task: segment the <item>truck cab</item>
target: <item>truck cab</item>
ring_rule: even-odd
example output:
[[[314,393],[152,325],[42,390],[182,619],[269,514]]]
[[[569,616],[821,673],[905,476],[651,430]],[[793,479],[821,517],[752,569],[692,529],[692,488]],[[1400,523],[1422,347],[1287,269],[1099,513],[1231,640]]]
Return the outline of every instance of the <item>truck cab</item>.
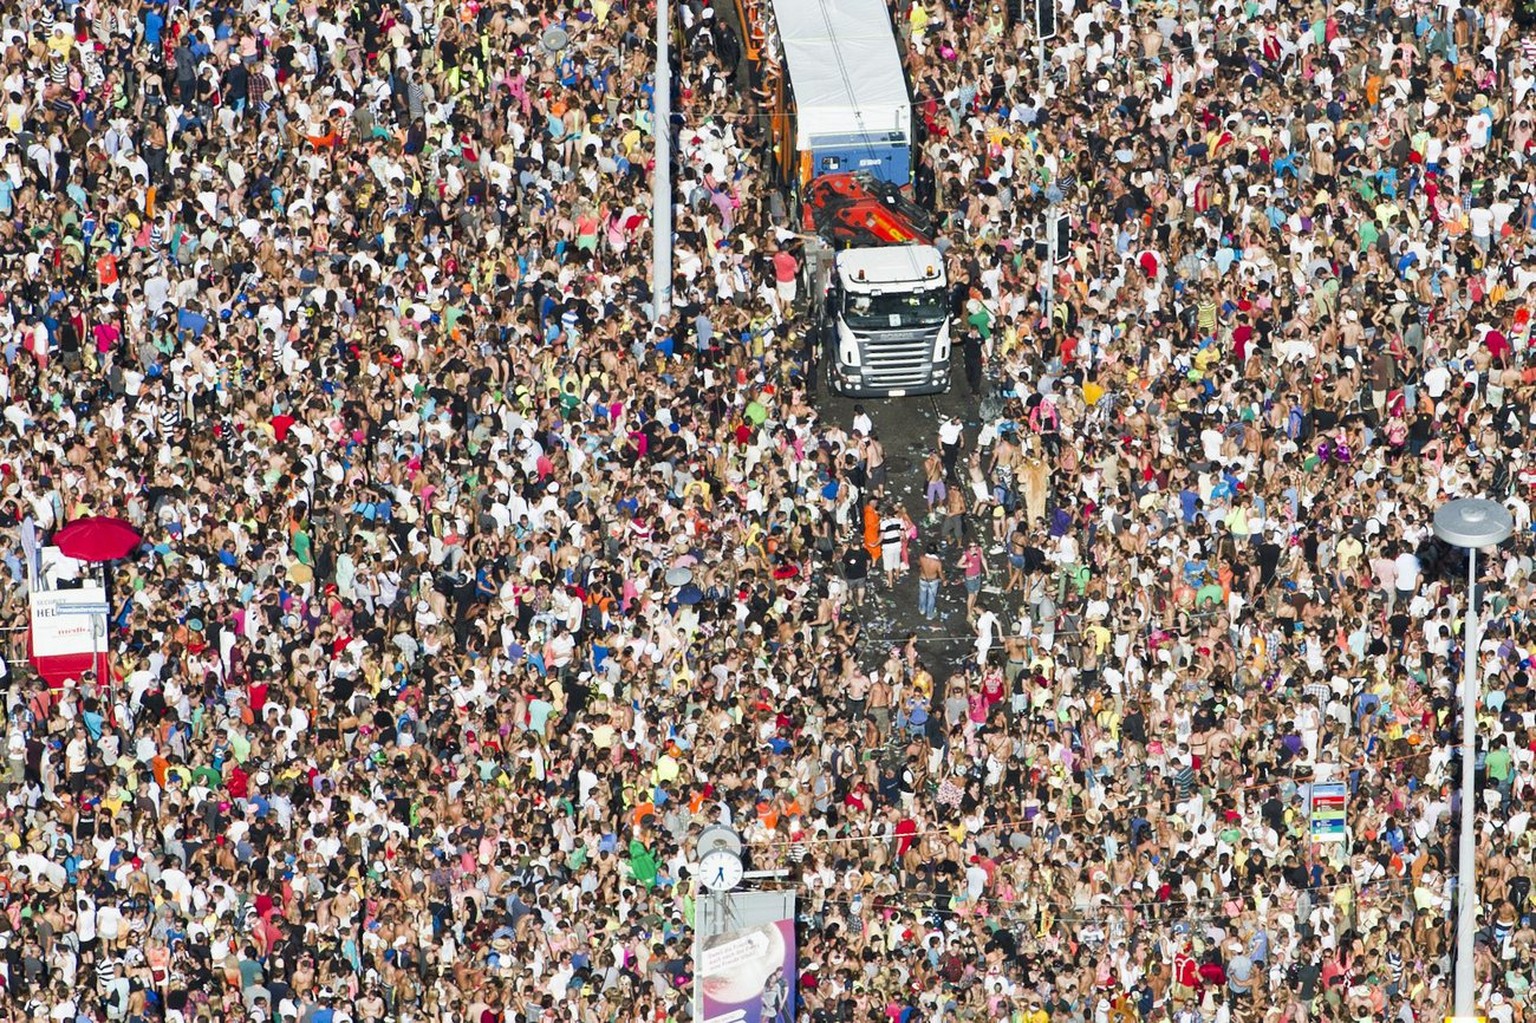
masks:
[[[889,397],[943,393],[949,387],[950,338],[949,299],[942,255],[932,245],[901,245],[845,249],[834,253],[826,304],[828,350],[824,356],[832,389],[850,397]]]

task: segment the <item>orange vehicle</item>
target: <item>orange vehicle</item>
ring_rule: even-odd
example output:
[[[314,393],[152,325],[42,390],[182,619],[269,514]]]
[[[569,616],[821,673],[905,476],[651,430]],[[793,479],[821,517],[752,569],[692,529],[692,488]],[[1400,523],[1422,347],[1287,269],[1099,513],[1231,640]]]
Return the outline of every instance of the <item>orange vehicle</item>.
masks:
[[[816,233],[837,248],[888,245],[929,245],[930,218],[924,210],[906,198],[900,189],[866,172],[841,172],[822,176],[812,181],[807,190],[802,206],[805,229]]]

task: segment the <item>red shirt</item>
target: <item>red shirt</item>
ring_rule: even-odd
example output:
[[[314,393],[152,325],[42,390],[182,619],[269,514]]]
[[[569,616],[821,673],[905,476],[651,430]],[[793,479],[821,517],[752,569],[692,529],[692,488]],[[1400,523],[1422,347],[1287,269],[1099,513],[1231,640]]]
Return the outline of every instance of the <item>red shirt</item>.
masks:
[[[895,833],[898,839],[897,855],[903,855],[911,848],[917,829],[915,821],[909,818],[904,818],[896,824]]]
[[[104,354],[112,350],[117,343],[121,333],[115,325],[108,323],[98,323],[92,329],[98,352]]]
[[[233,766],[227,774],[225,780],[228,791],[233,798],[242,799],[247,797],[249,793],[248,776],[244,770],[238,766]]]
[[[771,257],[776,281],[780,283],[787,283],[794,280],[798,271],[798,262],[792,254],[785,250],[780,250]]]
[[[1174,966],[1175,982],[1183,987],[1190,988],[1195,988],[1199,986],[1200,978],[1197,960],[1183,952],[1175,955]]]
[[[1246,324],[1241,324],[1233,330],[1233,338],[1238,361],[1246,361],[1247,355],[1247,347],[1254,335],[1253,326]]]
[[[1502,331],[1495,329],[1489,331],[1484,338],[1484,342],[1494,359],[1502,363],[1509,355],[1511,347],[1506,336]]]

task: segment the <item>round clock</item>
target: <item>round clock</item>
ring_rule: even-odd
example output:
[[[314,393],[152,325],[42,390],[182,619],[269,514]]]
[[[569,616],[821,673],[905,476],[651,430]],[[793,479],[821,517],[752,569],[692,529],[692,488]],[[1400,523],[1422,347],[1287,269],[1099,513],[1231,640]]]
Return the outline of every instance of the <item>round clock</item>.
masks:
[[[744,870],[741,859],[737,854],[727,848],[719,848],[705,853],[699,861],[697,869],[699,881],[704,887],[714,891],[727,891],[736,887],[742,881]]]

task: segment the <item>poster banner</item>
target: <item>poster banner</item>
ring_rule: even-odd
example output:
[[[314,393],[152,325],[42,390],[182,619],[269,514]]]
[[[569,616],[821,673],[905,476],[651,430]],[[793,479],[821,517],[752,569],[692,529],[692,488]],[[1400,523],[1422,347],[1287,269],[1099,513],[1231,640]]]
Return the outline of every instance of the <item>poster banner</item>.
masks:
[[[107,597],[101,585],[89,585],[77,588],[33,590],[29,593],[28,657],[36,671],[53,687],[63,686],[81,678],[86,670],[95,669],[97,679],[107,679]]]
[[[720,912],[697,914],[695,979],[698,987],[702,1023],[792,1023],[795,1017],[796,953],[793,893],[777,892],[741,892],[710,896]],[[751,900],[753,896],[768,896],[776,906],[767,905],[749,908],[731,904],[733,900]]]
[[[1344,783],[1316,783],[1311,786],[1308,806],[1311,840],[1315,843],[1341,843],[1347,841],[1346,822],[1347,788]]]
[[[31,642],[34,655],[41,657],[88,654],[100,646],[105,624],[107,600],[102,586],[86,586],[72,589],[36,590],[30,593]]]

